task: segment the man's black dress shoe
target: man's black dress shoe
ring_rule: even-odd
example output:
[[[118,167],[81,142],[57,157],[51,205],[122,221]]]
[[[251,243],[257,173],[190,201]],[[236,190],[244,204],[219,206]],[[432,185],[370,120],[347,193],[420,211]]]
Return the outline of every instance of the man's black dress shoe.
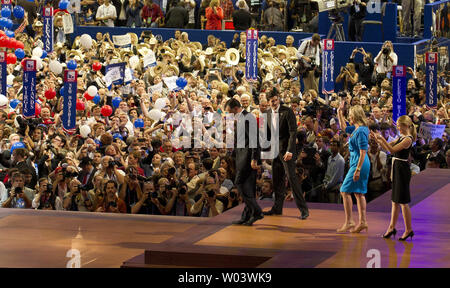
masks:
[[[309,212],[305,213],[302,213],[301,217],[299,218],[302,220],[306,220],[309,216]]]
[[[278,215],[282,215],[282,213],[277,213],[272,210],[268,210],[270,211],[265,211],[261,212],[264,213],[262,214],[267,216]]]
[[[252,216],[248,221],[242,224],[243,225],[248,226],[252,226],[253,224],[254,223],[259,220],[264,218],[264,216],[265,215],[261,214],[257,216]]]
[[[239,220],[233,221],[232,224],[237,225],[241,225],[248,221],[250,219],[241,219]]]

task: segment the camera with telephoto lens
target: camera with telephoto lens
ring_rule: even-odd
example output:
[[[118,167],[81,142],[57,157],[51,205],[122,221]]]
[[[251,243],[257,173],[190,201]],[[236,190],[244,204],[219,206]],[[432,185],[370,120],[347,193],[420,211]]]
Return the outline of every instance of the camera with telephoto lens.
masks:
[[[236,198],[236,193],[234,192],[230,192],[229,196],[230,194],[230,198]]]
[[[151,194],[151,198],[155,199],[158,198],[158,193],[156,192],[152,192]]]
[[[206,192],[209,198],[213,198],[215,195],[215,194],[214,190],[209,190]]]
[[[181,195],[185,195],[186,193],[187,192],[185,187],[181,187],[179,190],[179,194]]]
[[[17,131],[19,135],[25,135],[25,133],[27,126],[29,127],[30,131],[30,133],[35,130],[36,127],[40,124],[40,120],[37,118],[32,118],[26,119],[22,116],[20,115],[15,118],[19,127],[18,131]]]
[[[113,160],[110,160],[109,163],[108,168],[114,168],[114,166],[119,166],[117,162]]]
[[[391,54],[390,53],[390,49],[386,47],[382,49],[382,54],[387,55]]]
[[[23,193],[23,189],[20,187],[16,187],[14,191],[16,195],[21,194]]]
[[[48,183],[47,186],[47,191],[46,189],[45,193],[50,194],[53,192],[53,188],[52,184]]]
[[[168,170],[168,174],[170,175],[174,175],[176,171],[177,170],[173,167],[170,167]]]

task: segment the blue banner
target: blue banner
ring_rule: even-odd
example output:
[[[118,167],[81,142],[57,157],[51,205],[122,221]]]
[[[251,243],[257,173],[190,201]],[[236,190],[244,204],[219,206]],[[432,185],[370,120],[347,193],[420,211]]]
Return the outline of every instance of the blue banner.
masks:
[[[247,80],[257,80],[258,74],[257,59],[258,61],[258,31],[254,29],[250,29],[245,33],[247,33],[246,44],[246,71],[245,75]]]
[[[396,122],[399,117],[406,114],[406,66],[393,66],[393,104],[393,121]]]
[[[44,45],[43,50],[44,50],[48,53],[50,53],[53,51],[54,39],[53,18],[53,8],[51,7],[44,7],[43,10],[43,41]]]
[[[26,59],[24,64],[23,81],[23,116],[26,118],[35,117],[36,88],[36,60],[32,59]]]
[[[426,55],[426,105],[429,107],[436,107],[438,99],[437,98],[437,80],[438,82],[437,76],[438,52],[427,52]]]
[[[0,51],[0,94],[4,95],[7,97],[8,97],[7,90],[7,72],[6,68],[7,64],[6,62],[7,52],[5,51]]]
[[[63,130],[69,134],[75,133],[76,129],[76,111],[77,89],[77,78],[78,74],[76,70],[64,70],[64,102],[63,113],[62,118]]]
[[[323,62],[322,69],[322,93],[329,94],[334,92],[334,39],[325,39],[324,42],[323,59],[322,64]]]
[[[105,82],[109,90],[110,89],[112,84],[116,85],[120,85],[124,83],[125,71],[126,63],[124,62],[122,63],[111,64],[105,67]]]

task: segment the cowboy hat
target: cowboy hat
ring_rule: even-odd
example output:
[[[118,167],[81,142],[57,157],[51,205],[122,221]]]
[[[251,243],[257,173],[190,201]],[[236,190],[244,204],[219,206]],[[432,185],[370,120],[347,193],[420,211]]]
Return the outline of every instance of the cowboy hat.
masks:
[[[231,65],[236,65],[239,63],[240,57],[239,52],[238,50],[234,48],[231,48],[227,50],[225,54],[226,62]]]
[[[272,70],[275,75],[275,71],[280,70],[282,74],[284,73],[285,75],[286,71],[285,68],[283,66],[277,65],[272,69],[274,70]]]
[[[171,70],[174,72],[175,72],[175,76],[178,76],[179,74],[179,68],[174,65],[169,65],[167,66],[166,67],[166,68],[164,72],[165,73]]]
[[[138,42],[138,37],[136,33],[128,32],[127,35],[130,35],[132,45],[133,44],[137,44]]]
[[[177,52],[177,56],[180,56],[180,58],[182,53],[184,57],[185,55],[189,60],[192,56],[191,48],[190,50],[187,46],[183,46],[179,48],[178,48]]]
[[[171,45],[170,45],[172,49],[176,51],[181,47],[183,46],[183,43],[181,41],[177,40],[176,41],[172,41]]]
[[[286,56],[284,57],[287,58],[289,57],[289,55],[286,50],[279,50],[278,56],[282,54]]]
[[[153,67],[150,68],[150,74],[153,78],[158,75],[161,75],[163,71],[163,67],[161,62],[157,62],[157,65]]]
[[[291,56],[295,56],[297,52],[297,49],[294,47],[290,47],[286,48],[287,53]]]
[[[155,45],[159,42],[155,39],[157,38],[152,37],[151,39],[150,37],[149,44],[151,45]]]
[[[149,44],[144,43],[142,44],[138,44],[137,43],[136,48],[138,52],[141,56],[145,56],[150,50],[151,52],[150,46],[149,48]]]
[[[213,54],[214,53],[212,48],[210,47],[208,47],[205,52],[205,56],[206,54],[208,56]]]

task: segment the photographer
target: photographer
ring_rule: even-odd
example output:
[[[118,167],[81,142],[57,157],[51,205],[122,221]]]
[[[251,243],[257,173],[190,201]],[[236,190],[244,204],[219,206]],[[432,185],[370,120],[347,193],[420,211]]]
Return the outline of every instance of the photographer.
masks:
[[[121,164],[113,160],[114,159],[110,156],[104,156],[102,159],[102,163],[101,168],[100,170],[96,172],[95,176],[99,175],[105,178],[105,179],[112,180],[116,182],[121,186],[124,182],[125,173],[117,167]]]
[[[216,185],[206,185],[202,184],[202,188],[199,193],[194,197],[195,204],[191,208],[191,214],[202,217],[213,217],[218,215],[222,213],[224,209],[224,205],[223,205],[222,201],[216,199],[216,193],[213,187]]]
[[[125,202],[127,210],[127,213],[131,213],[131,207],[136,204],[141,197],[142,193],[140,183],[141,180],[145,180],[145,178],[139,175],[137,169],[133,167],[129,167],[126,171],[127,176],[124,177],[125,181],[120,190],[119,198]]]
[[[355,69],[356,71],[359,75],[359,79],[363,85],[365,85],[369,90],[372,86],[372,77],[374,69],[374,65],[371,53],[366,53],[364,49],[365,48],[355,48],[352,53],[349,59],[349,63],[353,63],[355,65]],[[358,53],[362,54],[363,58],[363,62],[361,63],[356,63],[355,64],[354,59],[357,53]]]
[[[94,202],[95,196],[93,192],[89,192],[88,187],[82,185],[77,179],[72,179],[69,185],[69,192],[64,196],[64,200],[63,205],[65,210],[72,211],[79,211],[90,212],[94,211],[95,205],[94,207]]]
[[[9,196],[2,206],[4,208],[32,208],[32,200],[30,200],[34,198],[34,191],[24,187],[24,177],[21,173],[17,172],[12,175],[12,186],[9,192]]]
[[[54,172],[49,176],[55,176],[56,178],[53,183],[53,193],[63,199],[65,195],[69,189],[69,185],[70,183],[73,179],[78,177],[78,172],[77,172],[75,167],[71,166],[70,165],[69,167],[67,163],[63,163],[61,167],[56,168]]]
[[[38,182],[39,182],[37,189],[38,191],[32,202],[32,208],[46,210],[63,210],[63,204],[61,199],[53,193],[52,185],[48,183],[48,178],[40,178]]]
[[[340,73],[337,77],[336,79],[336,83],[340,83],[340,82],[344,81],[344,90],[351,92],[352,91],[354,86],[358,81],[359,77],[358,73],[356,73],[355,66],[353,63],[347,63],[345,67],[341,67]]]
[[[104,188],[105,192],[105,196],[102,202],[99,203],[97,207],[96,212],[117,213],[126,213],[127,210],[126,205],[122,200],[118,198],[116,194],[117,192],[117,187],[118,189],[117,183],[113,180],[108,180],[105,184]]]
[[[185,183],[181,182],[178,186],[176,191],[177,192],[173,194],[173,197],[176,197],[175,206],[175,216],[192,216],[191,212],[191,208],[195,203],[193,199],[190,199],[187,193],[187,187]]]
[[[398,62],[398,57],[394,50],[393,45],[391,41],[385,41],[383,45],[381,50],[375,58],[374,60],[376,67],[376,84],[378,87],[385,78],[389,78],[392,71],[393,66],[396,66]]]
[[[299,65],[302,66],[303,65],[308,68],[304,75],[302,75],[304,84],[304,91],[308,91],[311,89],[315,90],[318,94],[319,88],[318,90],[319,76],[320,64],[321,44],[321,40],[320,35],[314,34],[310,40],[303,41],[298,50],[296,55],[299,60]],[[299,71],[302,69],[298,69]]]
[[[350,6],[349,14],[350,16],[348,32],[349,36],[349,41],[355,41],[362,42],[363,29],[362,24],[363,21],[366,15],[366,3],[364,3],[368,1],[354,0],[352,6]]]

